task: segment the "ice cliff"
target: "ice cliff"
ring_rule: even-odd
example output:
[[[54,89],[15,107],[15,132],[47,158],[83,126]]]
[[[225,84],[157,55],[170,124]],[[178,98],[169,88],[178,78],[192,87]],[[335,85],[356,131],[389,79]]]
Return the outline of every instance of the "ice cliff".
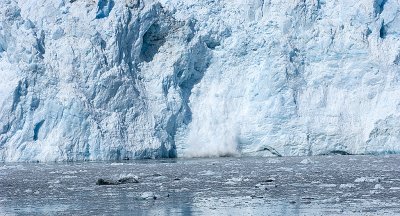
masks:
[[[315,155],[338,151],[356,154],[400,152],[400,0],[334,0],[108,0],[0,0],[0,161],[24,161],[101,160],[187,156],[212,156],[231,155],[268,150],[260,154],[295,155]]]

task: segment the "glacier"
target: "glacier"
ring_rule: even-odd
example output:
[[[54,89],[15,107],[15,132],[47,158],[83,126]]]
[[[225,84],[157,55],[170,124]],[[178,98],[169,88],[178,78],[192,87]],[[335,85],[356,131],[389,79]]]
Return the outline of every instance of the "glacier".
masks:
[[[332,152],[344,152],[352,154],[400,153],[400,0],[327,1],[319,0],[124,0],[1,0],[0,8],[0,161],[67,161],[178,157],[209,157],[247,154],[252,155],[278,155],[287,156],[328,154]]]

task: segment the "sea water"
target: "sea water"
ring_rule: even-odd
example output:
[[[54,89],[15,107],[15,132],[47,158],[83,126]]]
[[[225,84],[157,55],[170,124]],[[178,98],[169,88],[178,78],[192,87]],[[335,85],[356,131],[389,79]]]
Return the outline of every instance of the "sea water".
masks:
[[[243,157],[192,159],[146,160],[115,162],[31,163],[0,163],[0,215],[400,215],[400,156],[390,156],[329,156],[307,157]],[[140,183],[129,183],[113,185],[95,185],[99,178],[115,181],[125,177],[135,177]]]

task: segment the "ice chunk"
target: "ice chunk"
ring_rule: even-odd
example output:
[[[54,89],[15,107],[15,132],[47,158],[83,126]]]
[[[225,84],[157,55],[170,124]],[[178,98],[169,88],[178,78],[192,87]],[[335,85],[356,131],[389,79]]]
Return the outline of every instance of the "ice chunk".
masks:
[[[157,196],[152,192],[145,192],[143,193],[142,193],[140,197],[141,199],[150,200],[156,200],[157,198]]]
[[[357,183],[361,183],[365,182],[368,183],[381,182],[382,180],[381,178],[377,177],[360,177],[356,179],[353,181]]]

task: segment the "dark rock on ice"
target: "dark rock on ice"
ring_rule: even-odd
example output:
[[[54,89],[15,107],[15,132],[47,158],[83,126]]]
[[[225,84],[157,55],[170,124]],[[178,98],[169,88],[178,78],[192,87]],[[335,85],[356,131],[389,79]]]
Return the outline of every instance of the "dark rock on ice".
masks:
[[[97,180],[96,185],[115,185],[119,184],[117,182],[112,180],[108,180],[100,178],[100,179]]]
[[[274,178],[270,178],[263,181],[267,183],[273,182],[276,180]]]
[[[138,179],[134,177],[124,177],[114,181],[116,180],[111,180],[103,179],[101,178],[97,180],[96,185],[115,185],[131,183],[139,183]]]

